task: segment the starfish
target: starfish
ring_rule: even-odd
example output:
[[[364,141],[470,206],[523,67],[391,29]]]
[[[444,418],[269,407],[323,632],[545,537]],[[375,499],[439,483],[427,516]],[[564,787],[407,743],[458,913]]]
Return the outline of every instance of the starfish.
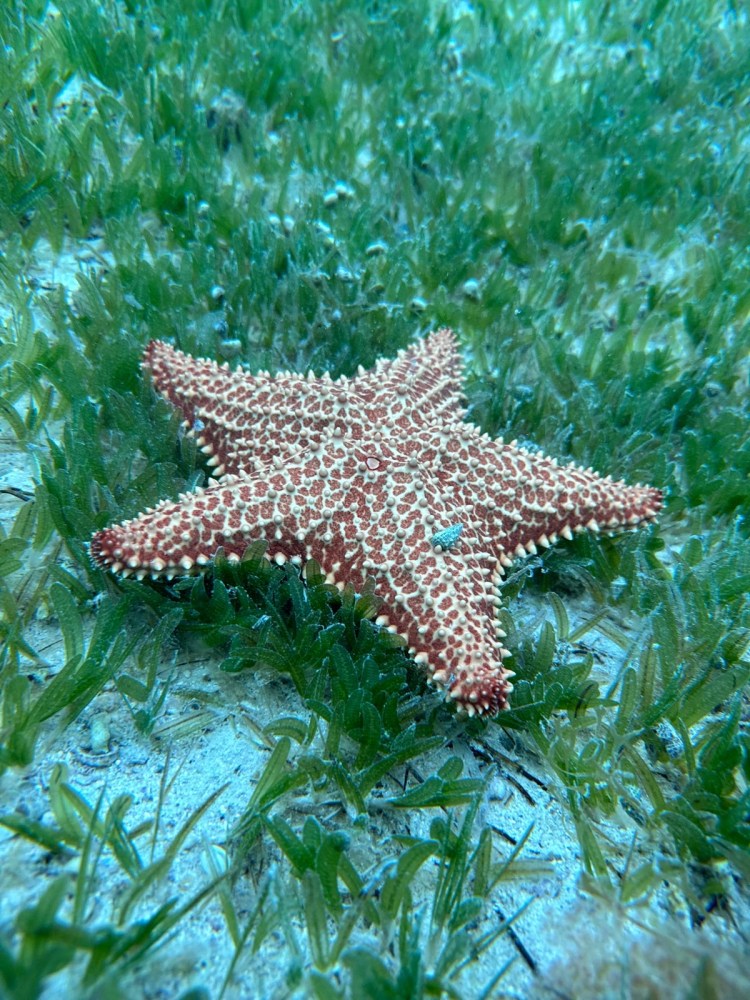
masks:
[[[376,621],[405,637],[414,660],[425,665],[430,679],[469,714],[494,714],[507,707],[513,673],[502,664],[509,654],[495,619],[502,577],[514,561],[580,532],[632,528],[654,519],[662,504],[662,491],[639,484],[633,487],[503,440],[492,439],[467,420],[462,403],[462,364],[454,334],[444,328],[353,378],[260,372],[256,375],[187,355],[159,340],[149,343],[141,363],[157,390],[182,413],[185,431],[194,437],[213,472],[208,487],[159,504],[136,518],[95,533],[89,546],[94,563],[125,576],[168,578],[201,571],[221,545],[230,561],[238,561],[251,541],[265,539],[268,559],[302,565],[313,557],[340,590],[348,581],[360,592],[369,576],[389,611]]]

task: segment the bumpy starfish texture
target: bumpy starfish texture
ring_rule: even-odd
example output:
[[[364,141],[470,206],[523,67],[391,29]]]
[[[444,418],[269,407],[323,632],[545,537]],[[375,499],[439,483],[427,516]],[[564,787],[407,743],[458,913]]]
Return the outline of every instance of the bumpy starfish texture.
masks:
[[[663,500],[660,490],[639,485],[631,487],[500,439],[493,440],[463,418],[461,362],[453,332],[443,329],[353,378],[260,372],[256,376],[187,355],[158,340],[147,347],[142,364],[159,392],[181,411],[187,433],[195,437],[217,481],[92,536],[91,553],[95,563],[123,575],[173,577],[197,571],[208,563],[219,546],[236,562],[253,539],[264,538],[271,560],[301,564],[313,557],[340,588],[348,581],[359,591],[370,576],[389,611],[376,621],[405,637],[415,660],[425,665],[432,679],[469,714],[494,714],[508,706],[512,674],[501,662],[509,655],[495,621],[500,579],[516,559],[580,532],[633,527],[655,518]]]

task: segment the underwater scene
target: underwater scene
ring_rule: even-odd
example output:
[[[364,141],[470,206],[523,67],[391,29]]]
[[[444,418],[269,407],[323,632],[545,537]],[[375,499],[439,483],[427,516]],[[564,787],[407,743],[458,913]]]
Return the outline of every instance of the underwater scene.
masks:
[[[750,995],[750,11],[740,0],[360,0],[143,0],[4,0],[0,23],[0,1000],[713,1000]]]

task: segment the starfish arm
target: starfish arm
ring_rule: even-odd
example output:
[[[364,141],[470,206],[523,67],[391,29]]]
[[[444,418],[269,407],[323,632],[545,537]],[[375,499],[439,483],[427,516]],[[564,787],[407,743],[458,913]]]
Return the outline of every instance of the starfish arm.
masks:
[[[231,560],[237,560],[253,540],[263,539],[268,542],[267,556],[281,562],[290,559],[300,562],[314,554],[316,559],[334,539],[329,522],[342,509],[345,490],[354,486],[355,471],[350,460],[345,471],[340,448],[311,448],[312,454],[303,460],[283,463],[279,460],[261,476],[226,476],[222,482],[190,494],[182,494],[178,501],[165,501],[136,518],[95,533],[90,544],[90,554],[96,564],[124,575],[134,573],[139,578],[183,575],[207,565],[220,545]],[[337,534],[347,536],[351,525],[351,518],[337,517]],[[329,476],[338,483],[336,494],[328,485]]]
[[[389,596],[388,613],[377,620],[403,635],[409,643],[409,651],[427,670],[430,681],[443,688],[447,697],[469,714],[494,714],[508,707],[512,673],[502,665],[509,652],[499,641],[505,634],[498,629],[495,617],[500,600],[497,594],[498,571],[486,554],[478,558],[465,546],[458,545],[456,550],[443,551],[426,540],[423,546],[409,545],[409,560],[390,571],[386,590]],[[380,574],[374,574],[377,583]]]
[[[333,381],[330,377],[299,376],[286,373],[273,376],[264,372],[254,375],[205,359],[195,359],[157,339],[148,344],[141,363],[143,370],[149,373],[156,390],[181,412],[190,435],[194,436],[217,480],[224,475],[248,475],[260,473],[278,458],[285,460],[324,440],[335,431],[340,399],[350,380]]]
[[[166,501],[133,519],[97,532],[90,542],[90,555],[97,565],[127,576],[133,574],[140,579],[148,575],[154,578],[184,575],[207,565],[221,545],[230,559],[238,559],[252,540],[262,538],[275,543],[282,521],[291,522],[291,494],[277,492],[267,480],[230,478],[210,488],[181,496],[178,502]],[[290,558],[303,551],[291,533],[293,523],[282,537]]]
[[[444,433],[436,451],[441,457],[441,478],[450,484],[459,502],[470,505],[479,531],[506,567],[515,558],[536,552],[538,547],[547,548],[561,537],[568,539],[581,532],[632,528],[654,519],[662,506],[663,491],[647,486],[629,486],[573,464],[563,465],[543,454],[487,437],[474,425],[461,423]]]
[[[372,419],[379,423],[389,419],[405,432],[463,417],[463,366],[455,335],[451,329],[442,328],[397,353],[396,359],[379,359],[371,371],[360,370],[353,383],[359,395],[372,414]]]

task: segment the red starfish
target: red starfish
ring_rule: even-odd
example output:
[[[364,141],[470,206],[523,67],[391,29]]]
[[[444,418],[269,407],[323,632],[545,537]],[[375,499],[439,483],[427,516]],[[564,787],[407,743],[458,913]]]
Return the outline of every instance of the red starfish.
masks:
[[[261,373],[255,376],[186,355],[157,340],[148,346],[142,363],[159,391],[179,409],[220,482],[149,510],[135,519],[94,534],[90,547],[94,562],[124,575],[176,577],[205,566],[219,546],[236,562],[252,539],[265,538],[268,558],[302,564],[312,556],[341,588],[348,580],[358,591],[371,576],[390,611],[376,620],[405,636],[416,659],[468,714],[495,713],[508,706],[511,672],[503,667],[502,632],[495,623],[499,579],[513,560],[581,531],[631,527],[654,518],[663,500],[659,489],[625,484],[489,437],[463,418],[461,363],[453,333],[445,328],[352,379]]]

